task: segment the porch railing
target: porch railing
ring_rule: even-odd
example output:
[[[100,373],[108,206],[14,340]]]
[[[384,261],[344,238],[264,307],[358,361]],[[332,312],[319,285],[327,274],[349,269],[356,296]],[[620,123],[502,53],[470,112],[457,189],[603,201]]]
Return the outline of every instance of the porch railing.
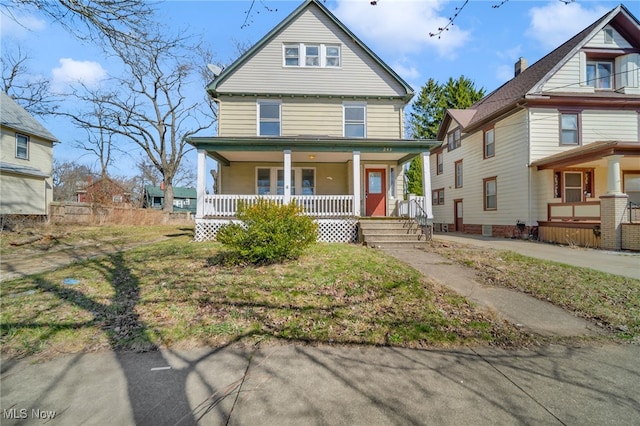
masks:
[[[600,201],[592,201],[594,202],[571,203],[548,203],[548,221],[596,221],[600,220]]]
[[[303,209],[304,213],[310,216],[317,217],[349,217],[354,215],[354,195],[302,195],[300,196],[292,196],[290,199]],[[244,203],[247,205],[255,205],[260,199],[273,201],[280,205],[284,204],[284,196],[280,195],[206,195],[204,199],[204,217],[235,217],[237,213],[239,204]]]
[[[408,217],[414,219],[421,215],[424,211],[422,207],[424,204],[424,196],[413,196],[411,194],[409,200],[403,200],[398,202],[398,212],[399,216]],[[426,217],[426,213],[422,214]]]

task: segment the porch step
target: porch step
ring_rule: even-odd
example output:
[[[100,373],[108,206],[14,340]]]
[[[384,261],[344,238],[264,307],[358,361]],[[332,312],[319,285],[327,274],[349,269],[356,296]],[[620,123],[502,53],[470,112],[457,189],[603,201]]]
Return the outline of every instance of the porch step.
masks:
[[[366,245],[370,247],[400,248],[413,247],[424,245],[426,240],[421,228],[414,220],[402,218],[390,218],[368,219],[361,219],[359,224],[360,232],[360,240]]]

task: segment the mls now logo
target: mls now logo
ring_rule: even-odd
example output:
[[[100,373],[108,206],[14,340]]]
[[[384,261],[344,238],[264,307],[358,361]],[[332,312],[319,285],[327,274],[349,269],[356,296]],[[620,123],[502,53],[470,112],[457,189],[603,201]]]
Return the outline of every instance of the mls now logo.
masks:
[[[32,409],[30,412],[26,409],[4,409],[1,416],[5,419],[25,419],[29,418],[42,419],[53,419],[56,415],[56,411],[43,410],[37,409]]]

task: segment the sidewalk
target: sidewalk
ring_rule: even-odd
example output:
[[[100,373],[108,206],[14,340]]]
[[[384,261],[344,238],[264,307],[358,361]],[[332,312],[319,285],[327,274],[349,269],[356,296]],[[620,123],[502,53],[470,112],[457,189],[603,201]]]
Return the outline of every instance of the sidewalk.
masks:
[[[563,246],[533,241],[520,240],[501,238],[484,237],[477,235],[453,233],[438,233],[434,235],[434,240],[448,241],[501,250],[510,250],[531,257],[558,262],[580,267],[585,267],[612,274],[625,276],[631,278],[640,279],[640,252],[625,252],[609,251],[576,247]]]
[[[312,347],[291,344],[260,349],[229,347],[217,350],[203,349],[188,352],[166,351],[141,354],[106,353],[72,355],[35,365],[25,361],[15,364],[2,364],[2,425],[107,425],[379,425],[604,425],[629,425],[638,423],[640,408],[640,345],[573,348],[553,346],[535,351],[511,351],[465,348],[454,350],[416,350],[376,347]],[[47,421],[35,417],[50,415],[56,415]]]

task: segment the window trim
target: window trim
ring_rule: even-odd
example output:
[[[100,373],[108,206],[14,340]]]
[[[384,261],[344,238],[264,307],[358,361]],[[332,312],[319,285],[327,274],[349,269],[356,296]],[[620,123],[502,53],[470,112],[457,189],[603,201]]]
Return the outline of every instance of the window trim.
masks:
[[[19,133],[15,133],[15,158],[19,159],[28,160],[29,160],[30,148],[30,137],[27,135]],[[25,154],[24,156],[20,155],[19,156],[19,152],[20,138],[24,138],[24,146]]]
[[[257,127],[256,132],[257,136],[268,137],[278,137],[282,135],[282,102],[279,100],[272,100],[260,99],[256,101],[257,109],[256,107],[257,117]],[[261,123],[263,123],[261,116],[262,105],[278,105],[278,120],[277,118],[278,128],[278,134],[276,135],[261,134]],[[264,122],[267,123],[275,122],[277,121],[265,119]]]
[[[585,85],[588,87],[593,87],[597,91],[609,91],[614,90],[615,86],[615,61],[613,60],[599,59],[593,58],[591,59],[587,59],[585,73]],[[597,82],[603,79],[598,76],[598,64],[606,64],[610,66],[609,87],[597,87],[596,81]],[[588,80],[588,67],[591,65],[595,65],[595,75],[593,80]]]
[[[483,207],[484,211],[496,211],[497,209],[497,176],[492,176],[494,177],[484,178],[483,181]],[[495,186],[495,207],[488,207],[487,199],[488,195],[487,190],[487,184],[490,182],[494,182]]]
[[[582,145],[581,119],[581,111],[571,110],[559,110],[558,120],[559,132],[559,146],[569,146],[573,147]],[[576,143],[569,143],[563,142],[563,126],[562,119],[565,115],[567,116],[572,115],[576,115]],[[569,130],[574,130],[572,129],[566,129]]]
[[[455,188],[462,188],[463,186],[463,161],[462,159],[454,162],[454,184]]]
[[[461,131],[460,127],[458,127],[447,133],[447,145],[448,151],[452,151],[456,149],[461,147]]]
[[[436,155],[436,174],[439,175],[443,174],[444,169],[444,165],[443,152],[437,152]]]
[[[432,205],[444,205],[445,203],[445,190],[444,188],[440,188],[438,189],[432,190]]]
[[[367,104],[362,102],[344,102],[342,106],[343,117],[342,118],[343,137],[348,137],[353,138],[362,139],[367,137]],[[363,129],[363,136],[347,136],[346,128],[347,130],[346,109],[349,108],[356,108],[354,107],[363,108],[363,119],[362,123]],[[351,124],[359,124],[357,123],[348,123]]]
[[[309,68],[313,69],[322,68],[332,68],[337,69],[342,67],[342,45],[334,43],[283,43],[282,54],[282,66],[285,68]],[[307,65],[307,47],[318,47],[318,65]],[[297,64],[287,64],[287,57],[286,52],[287,48],[293,48],[297,49]],[[337,55],[328,55],[328,48],[337,48]],[[337,59],[337,65],[328,64],[329,59]]]
[[[486,159],[495,157],[495,127],[490,127],[492,128],[488,128],[483,131],[483,159]],[[487,144],[487,135],[488,135],[491,134],[492,136],[492,142],[491,144]],[[488,153],[488,149],[487,149],[489,145],[493,146],[493,152],[490,156]]]
[[[582,193],[581,202],[587,202],[587,198],[595,198],[595,168],[561,168],[553,170],[553,199],[560,199],[562,203],[567,203],[566,196],[565,173],[581,173]]]
[[[292,188],[291,196],[317,195],[317,187],[318,183],[317,178],[317,172],[316,167],[298,166],[291,168],[291,178],[294,184],[294,188]],[[257,195],[278,195],[278,172],[284,170],[284,167],[280,166],[256,166],[254,174],[254,193]],[[259,194],[258,177],[259,170],[269,170],[269,190],[268,194]],[[312,170],[313,174],[313,194],[303,194],[303,170]]]

